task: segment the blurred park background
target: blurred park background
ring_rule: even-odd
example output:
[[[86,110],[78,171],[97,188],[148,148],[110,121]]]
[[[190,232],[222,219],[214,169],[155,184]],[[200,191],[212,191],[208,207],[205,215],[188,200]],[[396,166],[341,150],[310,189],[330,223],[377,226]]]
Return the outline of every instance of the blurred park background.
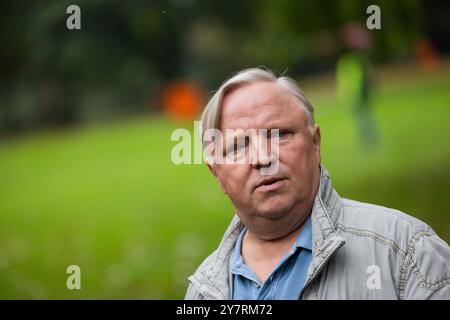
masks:
[[[191,130],[211,92],[230,74],[245,67],[262,65],[295,78],[314,105],[322,134],[322,159],[340,196],[396,208],[425,221],[448,243],[450,239],[450,128],[450,9],[449,2],[405,0],[388,1],[262,0],[238,1],[177,0],[167,1],[4,1],[0,2],[0,298],[88,299],[97,298],[175,299],[184,297],[188,277],[198,265],[217,245],[233,214],[232,207],[204,165],[174,165],[171,161],[171,133],[176,128],[185,127]],[[361,140],[355,111],[340,99],[336,73],[338,62],[347,49],[342,31],[349,25],[366,26],[366,7],[376,3],[381,9],[381,30],[365,30],[365,56],[371,64],[370,115],[376,131],[375,143]],[[67,290],[66,285],[66,267],[73,264],[81,267],[81,290]],[[81,30],[68,30],[66,9],[71,3],[81,7]],[[353,81],[352,65],[342,73],[343,82]]]

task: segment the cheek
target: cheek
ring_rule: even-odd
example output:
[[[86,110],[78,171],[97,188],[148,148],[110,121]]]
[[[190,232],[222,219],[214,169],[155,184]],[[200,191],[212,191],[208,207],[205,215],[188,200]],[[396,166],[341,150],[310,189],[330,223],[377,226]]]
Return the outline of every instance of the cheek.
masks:
[[[280,163],[286,166],[293,173],[305,173],[305,171],[309,171],[310,167],[314,166],[317,161],[317,157],[318,153],[316,149],[312,144],[307,141],[301,140],[297,141],[294,141],[286,146],[280,147]]]
[[[223,164],[225,165],[221,165],[218,171],[218,177],[222,186],[222,187],[227,194],[240,194],[245,191],[246,186],[248,178],[248,171],[247,166],[243,165],[229,165]]]

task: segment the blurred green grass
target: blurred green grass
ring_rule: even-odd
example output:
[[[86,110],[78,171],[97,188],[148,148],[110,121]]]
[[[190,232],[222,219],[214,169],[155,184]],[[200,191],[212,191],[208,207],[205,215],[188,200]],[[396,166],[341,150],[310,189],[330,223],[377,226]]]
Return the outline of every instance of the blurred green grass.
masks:
[[[62,132],[49,131],[5,140],[0,142],[0,298],[87,298],[110,298],[165,299],[182,298],[187,285],[186,277],[191,274],[203,258],[216,247],[232,215],[232,207],[223,195],[214,179],[203,165],[175,166],[170,159],[171,150],[175,143],[170,141],[172,130],[184,124],[176,124],[163,117],[129,119],[109,124],[94,124]],[[412,68],[381,75],[379,94],[374,102],[380,137],[377,148],[369,152],[360,147],[352,115],[335,104],[330,81],[319,81],[317,88],[305,81],[305,90],[316,108],[316,120],[321,125],[323,162],[332,176],[334,185],[341,196],[396,208],[419,218],[431,225],[445,241],[450,242],[450,188],[450,150],[448,121],[450,117],[450,69],[448,65],[431,74]],[[66,266],[73,264],[81,266],[81,290],[66,290]]]

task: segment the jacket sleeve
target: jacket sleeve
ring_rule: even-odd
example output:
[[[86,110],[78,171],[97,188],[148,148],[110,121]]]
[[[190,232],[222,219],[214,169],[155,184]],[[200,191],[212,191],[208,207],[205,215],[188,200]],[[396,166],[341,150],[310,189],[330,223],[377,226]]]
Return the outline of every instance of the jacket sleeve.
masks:
[[[187,292],[186,292],[184,300],[204,300],[204,297],[196,290],[192,284],[189,284],[188,289],[187,287]]]
[[[405,272],[404,299],[412,299],[416,300],[429,299],[450,299],[450,247],[429,228],[416,233],[412,240],[410,241],[404,263]]]

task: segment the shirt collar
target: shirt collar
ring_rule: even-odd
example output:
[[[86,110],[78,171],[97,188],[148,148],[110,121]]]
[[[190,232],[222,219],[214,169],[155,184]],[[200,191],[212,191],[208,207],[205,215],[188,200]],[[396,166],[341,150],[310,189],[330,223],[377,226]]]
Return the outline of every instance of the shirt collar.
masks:
[[[300,247],[312,251],[312,227],[311,214],[306,221],[299,235],[296,240],[295,247]]]
[[[231,261],[231,272],[235,274],[241,274],[249,278],[253,278],[253,276],[244,262],[241,252],[243,238],[247,230],[247,227],[245,227],[240,233],[235,246]],[[311,214],[306,221],[300,233],[297,238],[293,248],[303,248],[312,251],[312,227]]]

